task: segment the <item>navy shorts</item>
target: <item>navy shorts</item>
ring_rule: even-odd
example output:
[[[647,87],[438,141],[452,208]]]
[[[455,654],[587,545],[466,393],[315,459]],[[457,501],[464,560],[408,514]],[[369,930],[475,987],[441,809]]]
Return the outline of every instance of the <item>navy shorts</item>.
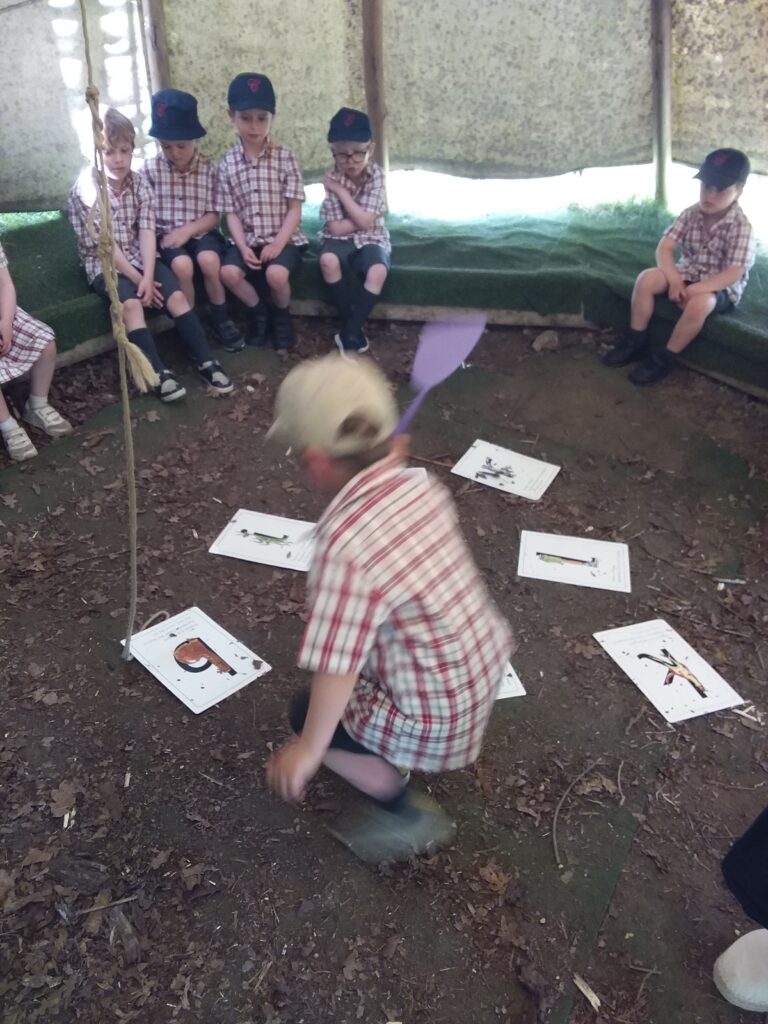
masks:
[[[180,291],[180,286],[178,280],[171,270],[162,261],[157,261],[155,266],[154,279],[161,287],[165,303],[175,291]],[[117,278],[117,288],[120,301],[124,302],[130,299],[138,298],[137,286],[129,278],[122,274],[118,273]],[[103,273],[99,274],[91,284],[91,288],[102,298],[109,302],[109,297]]]
[[[270,261],[267,266],[275,265],[283,267],[288,270],[289,274],[293,274],[298,268],[302,261],[302,255],[307,246],[299,246],[289,243],[284,248],[278,257]],[[240,267],[246,273],[246,278],[252,281],[256,279],[263,278],[266,266],[257,271],[247,267],[236,245],[232,242],[227,248],[222,261],[222,265],[232,265]],[[254,245],[253,249],[258,258],[263,247]]]
[[[309,705],[310,691],[305,689],[295,694],[291,701],[289,712],[289,721],[292,731],[298,735],[303,729]],[[333,735],[329,748],[343,750],[353,753],[371,755],[373,752],[353,739],[339,722]]]
[[[160,237],[158,237],[158,254],[163,263],[170,267],[173,260],[180,256],[186,255],[190,257],[196,266],[197,258],[201,252],[214,251],[221,259],[227,247],[226,238],[218,231],[210,231],[197,238],[192,238],[185,246],[160,248]]]
[[[358,248],[351,239],[325,239],[320,250],[321,257],[324,253],[332,253],[337,256],[342,267],[347,269],[364,277],[372,266],[382,264],[389,270],[391,266],[390,254],[381,246],[371,243]]]

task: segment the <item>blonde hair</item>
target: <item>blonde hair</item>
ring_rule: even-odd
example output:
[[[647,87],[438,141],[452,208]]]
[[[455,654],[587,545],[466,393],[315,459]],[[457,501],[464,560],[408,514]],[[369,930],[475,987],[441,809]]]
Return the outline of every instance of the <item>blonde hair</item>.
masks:
[[[124,115],[114,108],[108,107],[102,116],[104,127],[104,138],[106,143],[112,146],[124,141],[129,143],[133,147],[135,143],[136,131],[131,121]]]

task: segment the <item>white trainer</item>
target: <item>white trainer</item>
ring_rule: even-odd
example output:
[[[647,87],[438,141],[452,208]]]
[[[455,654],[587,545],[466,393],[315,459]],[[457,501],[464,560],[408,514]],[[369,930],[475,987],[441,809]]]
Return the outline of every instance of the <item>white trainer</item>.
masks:
[[[72,432],[72,425],[65,419],[48,403],[40,407],[32,408],[28,400],[23,411],[23,420],[34,428],[52,437],[59,437],[64,436]]]
[[[4,443],[9,456],[14,462],[22,462],[33,458],[39,454],[37,450],[26,431],[21,425],[17,424],[11,430],[1,432]]]
[[[722,996],[731,1004],[741,1009],[758,1013],[768,1013],[768,929],[759,929],[741,936],[719,957],[714,966],[713,973],[714,983]]]

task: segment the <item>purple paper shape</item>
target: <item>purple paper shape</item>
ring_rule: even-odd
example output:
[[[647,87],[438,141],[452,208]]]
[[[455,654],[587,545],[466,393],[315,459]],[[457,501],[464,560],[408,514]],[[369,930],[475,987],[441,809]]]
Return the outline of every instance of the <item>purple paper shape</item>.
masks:
[[[486,315],[479,313],[456,318],[450,321],[437,321],[426,324],[422,330],[411,374],[411,386],[419,392],[403,414],[395,430],[395,434],[405,433],[428,392],[448,377],[467,359],[483,332],[487,319]]]

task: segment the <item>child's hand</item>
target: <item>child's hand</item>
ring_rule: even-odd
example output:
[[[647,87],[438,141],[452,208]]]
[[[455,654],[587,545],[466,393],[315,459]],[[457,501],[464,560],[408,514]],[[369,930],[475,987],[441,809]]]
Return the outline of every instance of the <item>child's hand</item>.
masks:
[[[322,759],[303,745],[301,737],[296,737],[283,745],[269,760],[266,765],[267,783],[271,789],[287,801],[297,801],[303,798],[308,783],[319,769]]]
[[[262,263],[267,263],[277,258],[283,250],[283,247],[273,242],[263,245],[260,255],[260,259]]]
[[[2,320],[0,323],[0,356],[6,355],[10,350],[12,342],[13,330],[13,321]]]
[[[162,237],[160,245],[161,249],[172,248],[180,248],[187,244],[189,237],[188,233],[182,226],[169,232]]]
[[[671,301],[679,304],[685,301],[686,286],[681,276],[678,274],[670,280],[668,290],[668,296]]]
[[[239,250],[244,261],[247,267],[256,270],[261,269],[261,259],[257,257],[253,249],[248,246],[246,246]]]
[[[326,172],[323,182],[326,190],[338,196],[339,195],[346,190],[342,184],[334,177],[331,172]]]

